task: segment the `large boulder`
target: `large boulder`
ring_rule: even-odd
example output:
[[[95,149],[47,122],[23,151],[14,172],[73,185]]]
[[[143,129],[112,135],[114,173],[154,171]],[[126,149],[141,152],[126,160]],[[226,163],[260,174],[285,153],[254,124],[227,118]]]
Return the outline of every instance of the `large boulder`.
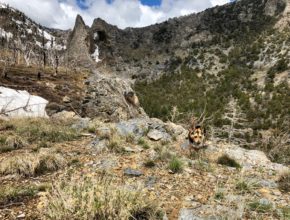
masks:
[[[247,170],[252,169],[258,168],[262,168],[266,170],[271,170],[280,173],[282,173],[289,170],[285,165],[279,164],[271,162],[264,152],[257,150],[248,150],[232,144],[222,143],[215,145],[209,141],[208,146],[205,150],[206,157],[213,161],[217,161],[219,157],[223,155],[227,155],[229,158],[233,159],[241,165],[243,169]]]
[[[126,100],[124,94],[128,92],[133,92],[130,81],[123,79],[117,77],[111,76],[102,75],[95,71],[86,83],[88,86],[86,93],[86,96],[83,101],[83,114],[90,118],[99,117],[103,119],[108,120],[112,122],[118,122],[123,120],[127,120],[132,118],[143,117],[148,117],[144,111],[141,107],[133,105]]]
[[[0,116],[5,117],[48,117],[45,110],[46,106],[48,103],[48,101],[41,97],[32,95],[27,92],[28,91],[16,90],[4,87],[0,87]]]

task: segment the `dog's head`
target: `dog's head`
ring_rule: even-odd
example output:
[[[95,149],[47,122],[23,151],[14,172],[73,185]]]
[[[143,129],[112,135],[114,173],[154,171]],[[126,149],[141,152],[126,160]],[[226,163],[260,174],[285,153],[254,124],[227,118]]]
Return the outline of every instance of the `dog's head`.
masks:
[[[140,105],[139,100],[135,93],[131,91],[129,92],[125,92],[124,94],[125,98],[127,101],[129,103],[136,107],[139,107]]]
[[[193,118],[192,123],[190,129],[189,128],[188,138],[190,142],[191,143],[197,145],[203,145],[205,141],[205,135],[206,131],[205,128],[200,125],[196,125],[194,120]]]

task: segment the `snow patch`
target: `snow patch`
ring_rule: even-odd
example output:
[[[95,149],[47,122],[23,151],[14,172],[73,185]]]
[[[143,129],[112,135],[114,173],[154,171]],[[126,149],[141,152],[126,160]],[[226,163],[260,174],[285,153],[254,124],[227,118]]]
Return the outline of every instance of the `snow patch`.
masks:
[[[32,95],[27,92],[28,91],[16,90],[4,87],[0,87],[0,116],[13,117],[48,117],[45,110],[46,106],[49,102],[41,97]]]
[[[30,34],[34,33],[33,32],[31,29],[27,29],[27,33]]]
[[[0,8],[7,8],[7,5],[3,3],[0,2]]]
[[[7,38],[5,39],[10,40],[12,37],[13,39],[13,34],[9,32],[6,32],[4,29],[0,28],[0,37]]]
[[[91,57],[96,61],[94,62],[98,62],[97,63],[101,61],[101,59],[99,59],[99,49],[97,45],[95,45],[96,48],[93,54],[91,54]]]

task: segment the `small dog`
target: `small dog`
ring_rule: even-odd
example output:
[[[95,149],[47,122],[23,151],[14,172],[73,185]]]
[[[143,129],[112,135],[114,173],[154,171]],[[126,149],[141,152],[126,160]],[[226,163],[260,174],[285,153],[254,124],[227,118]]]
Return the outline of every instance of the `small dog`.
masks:
[[[206,132],[205,128],[204,128],[200,125],[196,125],[195,120],[195,118],[192,118],[191,125],[188,131],[188,138],[190,143],[189,148],[190,152],[193,150],[198,151],[202,148],[206,147],[205,146],[205,136]]]
[[[125,91],[124,96],[126,100],[126,101],[135,107],[139,107],[140,105],[139,99],[138,98],[134,92],[130,91],[131,92],[126,92]]]

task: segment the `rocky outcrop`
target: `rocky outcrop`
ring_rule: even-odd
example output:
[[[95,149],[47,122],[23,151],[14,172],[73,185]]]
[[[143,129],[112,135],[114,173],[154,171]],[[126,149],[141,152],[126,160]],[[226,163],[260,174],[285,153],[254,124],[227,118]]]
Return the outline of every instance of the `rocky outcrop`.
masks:
[[[88,68],[92,66],[93,62],[91,57],[89,53],[90,48],[89,29],[85,24],[81,16],[79,14],[76,19],[75,26],[72,32],[69,37],[67,47],[67,53],[68,61],[71,66],[79,66]]]
[[[230,158],[234,160],[241,165],[242,169],[246,171],[247,170],[257,169],[260,168],[269,171],[273,171],[278,173],[282,173],[290,170],[289,169],[289,168],[283,165],[276,163],[271,162],[264,152],[257,150],[248,150],[240,147],[236,145],[228,144],[226,143],[215,145],[210,142],[209,141],[208,146],[204,151],[206,156],[206,157],[210,159],[212,161],[217,161],[220,156],[226,155]]]
[[[46,106],[48,103],[48,101],[38,96],[31,95],[27,91],[23,91],[11,89],[10,88],[0,87],[0,117],[47,117],[46,111],[45,110]]]
[[[124,96],[125,92],[133,91],[131,87],[130,82],[127,80],[116,77],[102,75],[95,71],[91,77],[86,81],[87,88],[86,96],[82,103],[83,109],[83,114],[89,117],[100,117],[104,120],[115,121],[126,120],[131,118],[142,117],[146,117],[146,113],[144,111],[141,107],[135,106],[127,102]]]

